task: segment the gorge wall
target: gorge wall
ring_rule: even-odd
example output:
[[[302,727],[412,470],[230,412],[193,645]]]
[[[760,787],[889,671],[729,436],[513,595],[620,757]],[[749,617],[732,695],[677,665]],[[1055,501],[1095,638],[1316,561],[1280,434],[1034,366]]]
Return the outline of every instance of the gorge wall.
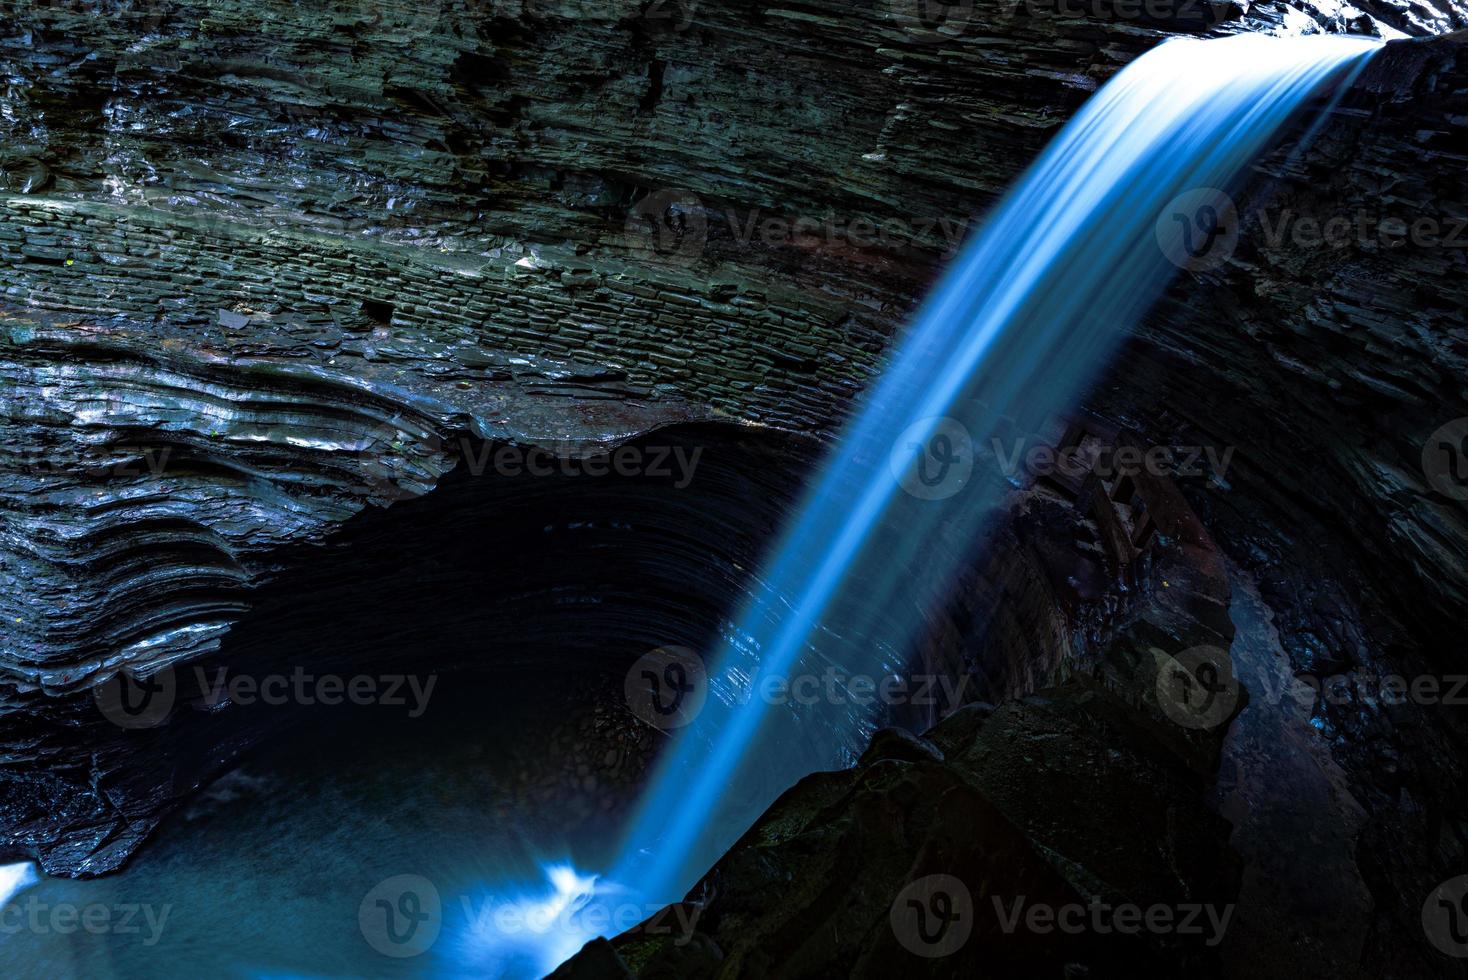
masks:
[[[149,829],[163,795],[106,785],[110,755],[75,737],[74,719],[95,716],[86,689],[118,670],[201,662],[251,613],[261,584],[318,559],[317,547],[367,508],[425,495],[462,460],[460,436],[584,457],[669,425],[714,420],[824,437],[834,429],[945,260],[1026,162],[1105,78],[1169,34],[1312,28],[1401,34],[1341,101],[1306,152],[1276,152],[1235,199],[1244,237],[1214,264],[1182,274],[1087,407],[1157,443],[1232,447],[1232,467],[1191,499],[1224,551],[1258,578],[1297,670],[1454,671],[1468,538],[1458,485],[1422,465],[1429,436],[1468,413],[1465,373],[1465,112],[1464,10],[1449,3],[1261,4],[950,5],[937,23],[894,0],[784,4],[507,2],[339,3],[315,12],[289,4],[57,2],[0,3],[0,284],[3,288],[0,442],[0,711],[8,779],[25,807],[5,837],[15,854],[45,853],[55,812],[71,834],[47,866],[65,874],[115,868]],[[1323,729],[1378,817],[1363,846],[1384,916],[1407,919],[1437,870],[1464,856],[1460,719],[1446,711],[1393,712],[1362,698],[1320,708]],[[1329,241],[1300,228],[1345,215],[1352,230]],[[1405,835],[1386,829],[1404,808],[1413,815]],[[810,447],[767,465],[801,468]]]

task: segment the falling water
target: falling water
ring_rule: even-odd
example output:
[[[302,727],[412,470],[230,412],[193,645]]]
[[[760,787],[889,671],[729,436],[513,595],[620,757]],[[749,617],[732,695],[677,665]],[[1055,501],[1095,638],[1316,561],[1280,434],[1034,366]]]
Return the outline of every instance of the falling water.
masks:
[[[0,866],[0,909],[18,892],[36,881],[37,877],[34,867],[28,862]]]
[[[776,703],[759,693],[770,680],[803,675],[881,678],[902,672],[928,613],[1002,498],[1006,483],[993,475],[985,448],[1011,434],[1041,432],[1049,418],[1073,405],[1179,266],[1201,271],[1225,260],[1239,229],[1226,192],[1307,101],[1352,79],[1379,45],[1374,40],[1333,36],[1290,38],[1242,35],[1221,40],[1169,40],[1125,68],[1088,102],[1008,194],[933,293],[875,385],[865,396],[762,573],[759,593],[725,636],[725,647],[708,660],[708,701],[662,759],[605,882],[654,906],[677,900],[781,792],[812,771],[846,766],[885,715],[880,705],[860,706],[845,683],[824,690],[814,705]],[[562,934],[541,965],[548,970],[569,952]]]

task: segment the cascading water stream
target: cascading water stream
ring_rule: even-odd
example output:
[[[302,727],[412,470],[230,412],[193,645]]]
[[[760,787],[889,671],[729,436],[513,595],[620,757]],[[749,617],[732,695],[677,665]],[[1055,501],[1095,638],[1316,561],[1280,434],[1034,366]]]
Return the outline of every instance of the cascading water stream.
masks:
[[[861,706],[849,690],[811,705],[772,704],[759,693],[771,678],[826,674],[831,665],[849,677],[883,678],[901,672],[928,610],[1001,500],[1005,481],[974,468],[994,439],[1041,431],[1048,418],[1072,405],[1180,266],[1200,268],[1239,231],[1224,194],[1308,100],[1352,79],[1379,45],[1375,40],[1334,36],[1293,38],[1241,35],[1220,40],[1169,40],[1125,68],[1088,102],[1009,193],[934,292],[875,386],[867,393],[760,577],[765,600],[752,602],[725,636],[726,647],[708,660],[708,701],[660,762],[613,866],[596,894],[533,899],[567,909],[628,896],[651,906],[677,901],[778,795],[808,773],[848,765],[883,717],[880,705]],[[504,955],[496,935],[481,935],[465,946],[470,959],[509,974],[546,972],[597,933],[616,932],[602,924],[568,936],[564,922],[534,955]]]

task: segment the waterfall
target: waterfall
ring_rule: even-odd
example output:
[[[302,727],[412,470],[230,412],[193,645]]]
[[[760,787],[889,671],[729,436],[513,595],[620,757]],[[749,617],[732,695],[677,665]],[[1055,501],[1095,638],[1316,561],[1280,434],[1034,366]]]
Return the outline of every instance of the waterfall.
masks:
[[[852,679],[900,676],[924,621],[1008,487],[987,448],[1011,434],[1040,432],[1049,418],[1073,405],[1179,267],[1202,272],[1227,260],[1241,223],[1227,193],[1308,100],[1347,85],[1379,45],[1371,39],[1330,36],[1283,38],[1241,34],[1217,40],[1169,39],[1117,74],[1077,114],[1002,200],[926,302],[878,379],[865,394],[757,579],[756,593],[707,660],[707,698],[661,759],[604,883],[651,905],[677,901],[779,794],[810,772],[847,766],[888,713],[882,703],[862,704]],[[836,677],[811,704],[769,693],[788,690],[787,678]],[[563,937],[541,966],[547,969],[567,953]],[[686,683],[690,664],[663,679]]]

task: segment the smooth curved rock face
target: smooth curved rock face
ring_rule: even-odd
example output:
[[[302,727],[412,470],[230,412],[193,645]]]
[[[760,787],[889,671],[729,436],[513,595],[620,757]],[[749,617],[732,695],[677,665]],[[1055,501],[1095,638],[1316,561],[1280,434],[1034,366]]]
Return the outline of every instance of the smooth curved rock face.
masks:
[[[0,603],[8,629],[0,660],[13,685],[54,693],[82,690],[124,667],[143,672],[215,649],[222,635],[249,606],[245,593],[278,563],[277,551],[321,539],[362,508],[422,496],[464,456],[460,437],[542,446],[560,457],[590,454],[660,425],[708,416],[709,410],[667,398],[651,405],[611,375],[540,358],[512,357],[464,343],[438,345],[437,356],[395,365],[368,361],[344,348],[340,329],[302,357],[283,356],[266,346],[253,353],[192,349],[121,322],[99,326],[5,315],[4,377],[10,396],[0,483],[13,533],[6,539],[4,565],[9,585]],[[492,461],[475,457],[468,462],[481,471]]]
[[[80,691],[22,689],[8,695],[0,715],[0,738],[9,753],[0,812],[0,851],[35,855],[52,874],[92,875],[116,869],[173,805],[264,738],[295,730],[324,701],[279,691],[321,678],[420,677],[448,686],[544,688],[548,705],[564,698],[566,677],[615,675],[619,697],[627,665],[657,646],[676,645],[707,651],[726,624],[727,610],[750,597],[747,569],[757,563],[814,448],[808,438],[726,425],[675,427],[624,443],[608,454],[573,458],[465,438],[458,467],[444,476],[432,495],[358,513],[322,540],[279,541],[261,583],[238,589],[252,613],[208,647],[131,672],[138,679]]]
[[[637,433],[710,413],[670,397],[651,403],[610,373],[541,358],[513,357],[469,344],[441,344],[416,362],[369,361],[341,347],[363,318],[334,321],[295,351],[257,335],[252,352],[188,346],[148,328],[115,320],[102,325],[10,313],[1,316],[0,375],[10,395],[0,448],[0,507],[5,512],[0,603],[0,735],[7,757],[0,851],[36,856],[53,874],[97,874],[119,867],[174,803],[277,725],[166,712],[140,725],[111,713],[136,677],[196,706],[227,707],[190,680],[216,660],[232,627],[273,593],[261,584],[305,562],[313,570],[298,591],[318,616],[390,604],[378,589],[415,590],[411,580],[345,578],[353,591],[332,603],[326,587],[339,584],[319,547],[359,514],[421,497],[452,470],[502,483],[509,496],[537,485],[526,464],[602,456]],[[288,648],[310,652],[268,673],[326,670],[326,644],[304,647],[313,617],[289,620],[301,634]],[[393,647],[333,626],[333,635],[356,636],[358,661]],[[235,641],[223,660],[238,672],[252,660]],[[354,551],[350,567],[365,569],[368,557]],[[475,610],[483,597],[463,596],[463,608]],[[413,542],[391,546],[400,561]]]

